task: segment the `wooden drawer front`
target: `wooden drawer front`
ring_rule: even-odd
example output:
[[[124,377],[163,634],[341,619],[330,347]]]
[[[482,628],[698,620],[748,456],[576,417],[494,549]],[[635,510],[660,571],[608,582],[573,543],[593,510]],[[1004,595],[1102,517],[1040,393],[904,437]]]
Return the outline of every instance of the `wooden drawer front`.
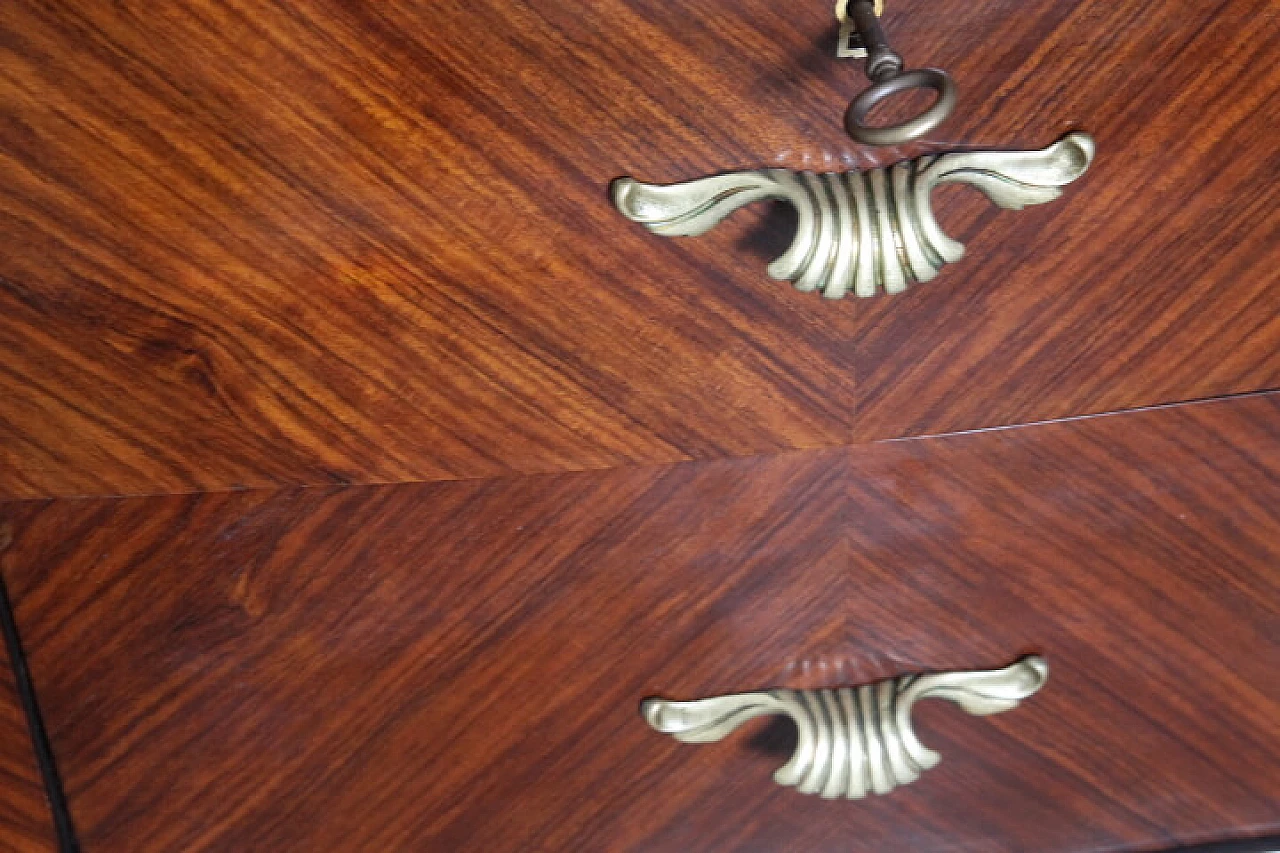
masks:
[[[947,67],[961,86],[958,113],[927,145],[885,151],[856,148],[841,130],[840,115],[865,82],[858,62],[834,60],[832,3],[753,0],[334,3],[330,0],[191,0],[162,9],[141,0],[7,1],[0,10],[0,349],[0,497],[161,493],[268,485],[451,479],[744,455],[1063,416],[1280,386],[1280,289],[1275,287],[1280,170],[1272,128],[1280,70],[1280,23],[1269,0],[1205,4],[1102,0],[891,0],[884,27],[911,64]],[[953,145],[1037,149],[1074,127],[1097,137],[1098,161],[1061,201],[1016,213],[996,212],[972,193],[940,191],[940,220],[970,251],[938,279],[898,297],[829,302],[765,279],[761,261],[785,246],[787,222],[763,207],[698,240],[664,241],[623,220],[605,190],[621,174],[662,182],[758,166],[843,170]]]
[[[32,853],[56,850],[56,839],[50,811],[22,704],[7,648],[0,645],[0,850]],[[0,526],[0,547],[5,543],[5,529]]]
[[[484,482],[13,504],[2,507],[16,539],[2,559],[78,830],[87,849],[740,850],[1039,850],[1147,849],[1275,828],[1280,785],[1280,396],[1268,395],[1006,431],[756,459]],[[923,703],[915,714],[923,741],[943,754],[941,765],[886,798],[829,802],[774,785],[769,775],[786,757],[786,733],[768,725],[711,746],[684,746],[649,730],[636,711],[642,696],[692,698],[773,686],[841,686],[919,670],[997,667],[1031,651],[1049,659],[1050,682],[1016,711],[978,720],[942,703]]]

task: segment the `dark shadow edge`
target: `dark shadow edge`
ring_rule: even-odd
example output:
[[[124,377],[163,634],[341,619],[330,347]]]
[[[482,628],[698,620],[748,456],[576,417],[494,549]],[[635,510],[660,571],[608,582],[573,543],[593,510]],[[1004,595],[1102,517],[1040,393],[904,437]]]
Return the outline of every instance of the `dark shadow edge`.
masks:
[[[1280,836],[1271,835],[1257,838],[1219,842],[1180,848],[1170,851],[1170,853],[1278,853],[1280,849]]]

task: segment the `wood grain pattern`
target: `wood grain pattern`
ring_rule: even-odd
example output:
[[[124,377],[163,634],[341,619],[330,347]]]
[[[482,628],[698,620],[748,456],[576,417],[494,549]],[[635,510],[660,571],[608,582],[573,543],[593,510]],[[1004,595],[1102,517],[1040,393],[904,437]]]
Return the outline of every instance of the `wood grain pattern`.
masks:
[[[51,815],[34,754],[25,716],[18,698],[7,654],[0,648],[0,727],[0,850],[9,853],[52,853],[57,847]]]
[[[832,60],[830,4],[731,0],[496,3],[195,0],[174,5],[108,0],[56,4],[13,0],[0,6],[0,497],[175,492],[267,485],[452,479],[745,455],[1084,413],[1280,386],[1280,288],[1276,287],[1280,169],[1273,124],[1280,107],[1280,25],[1269,0],[1152,4],[1106,0],[897,0],[885,26],[910,63],[946,66],[961,85],[961,107],[934,143],[1038,148],[1077,125],[1098,137],[1095,170],[1060,203],[1018,213],[995,213],[967,193],[939,193],[940,216],[971,249],[942,279],[899,298],[831,304],[764,279],[761,260],[784,239],[785,221],[766,211],[739,215],[733,226],[694,241],[663,241],[625,223],[607,202],[605,185],[621,173],[661,182],[754,165],[841,169],[916,153],[855,149],[837,119],[864,82],[858,65]]]
[[[75,818],[86,849],[527,850],[1144,850],[1280,830],[1280,608],[1280,394],[1008,430],[761,458],[487,481],[0,505],[17,538],[0,565],[11,588]],[[833,686],[917,670],[996,666],[1036,650],[1052,664],[1049,686],[1017,711],[981,720],[929,702],[916,712],[923,740],[943,752],[943,764],[892,796],[856,803],[818,801],[771,783],[787,735],[766,727],[717,745],[686,747],[647,730],[636,711],[644,695],[687,698],[766,686]]]
[[[0,851],[7,853],[51,853],[57,849],[54,827],[15,678],[6,644],[0,639]],[[0,520],[0,554],[11,544],[12,528]]]

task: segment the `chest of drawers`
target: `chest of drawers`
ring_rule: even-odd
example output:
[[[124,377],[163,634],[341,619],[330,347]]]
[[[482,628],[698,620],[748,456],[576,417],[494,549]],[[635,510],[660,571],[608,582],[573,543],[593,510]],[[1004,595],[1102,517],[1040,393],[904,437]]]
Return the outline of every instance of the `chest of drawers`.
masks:
[[[1277,93],[1280,22],[1272,3],[889,1],[883,22],[910,63],[946,67],[961,87],[956,115],[926,140],[883,149],[854,145],[839,123],[862,71],[833,54],[837,25],[827,2],[359,3],[329,1],[46,4],[21,0],[0,8],[0,568],[10,601],[12,683],[0,684],[6,736],[0,847],[102,850],[1156,850],[1280,831],[1280,326]],[[623,174],[665,184],[741,169],[858,170],[960,149],[1035,149],[1086,130],[1098,150],[1091,168],[1054,203],[1005,213],[964,187],[939,187],[932,206],[966,257],[900,294],[830,300],[767,279],[762,267],[787,247],[797,221],[785,205],[753,204],[698,239],[660,239],[619,215],[608,189]],[[638,711],[643,698],[695,699],[755,690],[851,687],[914,673],[997,668],[1033,653],[1049,661],[1049,682],[1017,710],[983,719],[922,701],[915,730],[945,760],[908,787],[854,802],[804,796],[769,779],[796,746],[788,723],[761,719],[716,745],[686,746],[650,730]]]

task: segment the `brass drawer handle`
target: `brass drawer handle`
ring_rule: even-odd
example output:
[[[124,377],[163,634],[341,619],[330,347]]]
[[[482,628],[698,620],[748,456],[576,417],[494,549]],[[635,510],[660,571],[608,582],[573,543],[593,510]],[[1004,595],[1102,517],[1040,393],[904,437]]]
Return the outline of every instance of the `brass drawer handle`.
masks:
[[[1064,186],[1082,176],[1092,162],[1095,149],[1091,135],[1076,131],[1040,151],[969,151],[921,158],[863,172],[819,173],[772,169],[731,173],[668,185],[643,184],[627,176],[613,181],[612,201],[624,216],[665,237],[702,235],[740,207],[765,199],[782,199],[795,206],[800,217],[790,248],[768,266],[768,275],[777,280],[791,280],[800,291],[819,291],[828,298],[840,298],[851,292],[863,297],[904,291],[910,281],[931,281],[944,264],[960,260],[965,246],[942,232],[931,209],[931,189],[945,183],[966,183],[978,189],[999,207],[1013,210],[1058,199]]]
[[[856,688],[804,690],[780,689],[681,702],[650,698],[642,702],[641,713],[651,727],[689,744],[720,741],[747,720],[764,715],[785,715],[794,720],[799,734],[794,755],[773,775],[777,783],[826,798],[861,799],[869,793],[882,794],[913,781],[942,757],[922,744],[913,731],[910,715],[915,702],[928,697],[952,700],[972,715],[987,715],[1010,710],[1043,687],[1049,674],[1045,659],[1030,655],[1002,670],[909,675]]]

